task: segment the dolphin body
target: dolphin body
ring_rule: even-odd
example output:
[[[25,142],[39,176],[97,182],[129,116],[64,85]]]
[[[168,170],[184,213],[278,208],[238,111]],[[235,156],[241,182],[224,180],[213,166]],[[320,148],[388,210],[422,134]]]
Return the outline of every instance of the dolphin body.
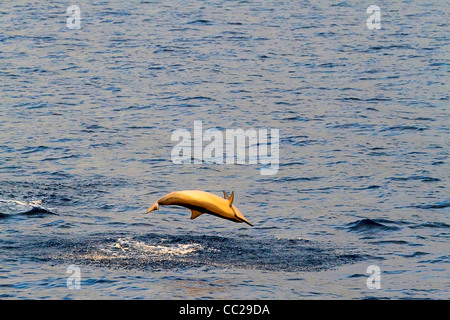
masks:
[[[170,193],[155,202],[147,211],[148,212],[159,210],[159,205],[173,205],[185,207],[192,211],[191,219],[194,219],[200,215],[206,213],[229,220],[240,223],[244,222],[253,227],[253,226],[233,204],[234,196],[234,192],[232,192],[230,197],[225,191],[223,191],[224,199],[214,194],[208,192],[196,190],[186,190],[184,191],[178,191]]]

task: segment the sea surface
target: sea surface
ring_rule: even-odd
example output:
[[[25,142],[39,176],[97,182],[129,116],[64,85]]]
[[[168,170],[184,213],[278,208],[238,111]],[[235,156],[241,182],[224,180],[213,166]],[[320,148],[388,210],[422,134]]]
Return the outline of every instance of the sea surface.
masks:
[[[449,2],[443,1],[198,1],[60,1],[14,0],[0,2],[0,299],[450,299],[449,84]],[[261,164],[173,164],[171,132],[180,128],[193,131],[195,119],[203,121],[203,129],[279,129],[279,171],[273,175],[261,175]],[[205,214],[191,221],[189,209],[166,207],[146,215],[147,208],[170,191],[199,189],[222,195],[222,190],[235,193],[234,204],[255,227],[236,223]],[[73,3],[81,8],[81,29],[68,29],[66,8]],[[380,7],[381,29],[368,30],[366,8],[373,3]],[[379,289],[370,289],[374,276],[367,267],[380,268]]]

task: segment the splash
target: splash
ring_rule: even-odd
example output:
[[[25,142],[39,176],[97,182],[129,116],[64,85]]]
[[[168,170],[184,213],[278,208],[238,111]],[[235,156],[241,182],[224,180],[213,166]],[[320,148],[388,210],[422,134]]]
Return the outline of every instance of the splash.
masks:
[[[196,243],[186,244],[170,244],[166,245],[160,244],[147,244],[142,241],[134,240],[129,237],[125,238],[120,238],[114,243],[105,248],[100,248],[100,251],[115,257],[125,258],[131,256],[135,257],[142,256],[152,257],[163,256],[180,256],[189,254],[204,249],[201,245]]]
[[[56,214],[50,210],[52,209],[45,208],[42,204],[44,200],[35,200],[27,202],[23,201],[8,199],[0,199],[0,217],[8,217],[16,215],[39,215]]]

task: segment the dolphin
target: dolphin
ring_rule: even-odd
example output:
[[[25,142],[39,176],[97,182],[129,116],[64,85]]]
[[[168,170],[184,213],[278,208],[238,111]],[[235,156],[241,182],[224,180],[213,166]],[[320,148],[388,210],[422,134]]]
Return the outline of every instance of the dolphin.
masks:
[[[240,223],[244,222],[253,227],[253,226],[233,204],[234,196],[234,192],[232,192],[230,196],[223,190],[224,198],[222,198],[214,194],[208,192],[197,190],[186,190],[184,191],[178,191],[170,193],[155,202],[147,211],[147,213],[158,210],[160,205],[173,205],[185,207],[192,211],[191,219],[196,219],[200,214],[206,213],[236,222]]]

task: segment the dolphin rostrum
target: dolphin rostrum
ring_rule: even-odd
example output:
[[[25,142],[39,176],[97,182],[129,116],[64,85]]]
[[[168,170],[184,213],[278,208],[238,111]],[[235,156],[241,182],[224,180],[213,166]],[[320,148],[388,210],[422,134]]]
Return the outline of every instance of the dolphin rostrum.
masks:
[[[253,226],[233,204],[234,196],[234,192],[232,192],[230,196],[223,190],[224,198],[222,198],[214,194],[208,192],[196,190],[186,190],[184,191],[178,191],[170,193],[155,202],[147,211],[147,213],[152,211],[159,210],[159,205],[172,205],[186,207],[192,211],[191,219],[194,219],[200,215],[206,213],[236,222],[240,223],[244,222],[253,227]]]

